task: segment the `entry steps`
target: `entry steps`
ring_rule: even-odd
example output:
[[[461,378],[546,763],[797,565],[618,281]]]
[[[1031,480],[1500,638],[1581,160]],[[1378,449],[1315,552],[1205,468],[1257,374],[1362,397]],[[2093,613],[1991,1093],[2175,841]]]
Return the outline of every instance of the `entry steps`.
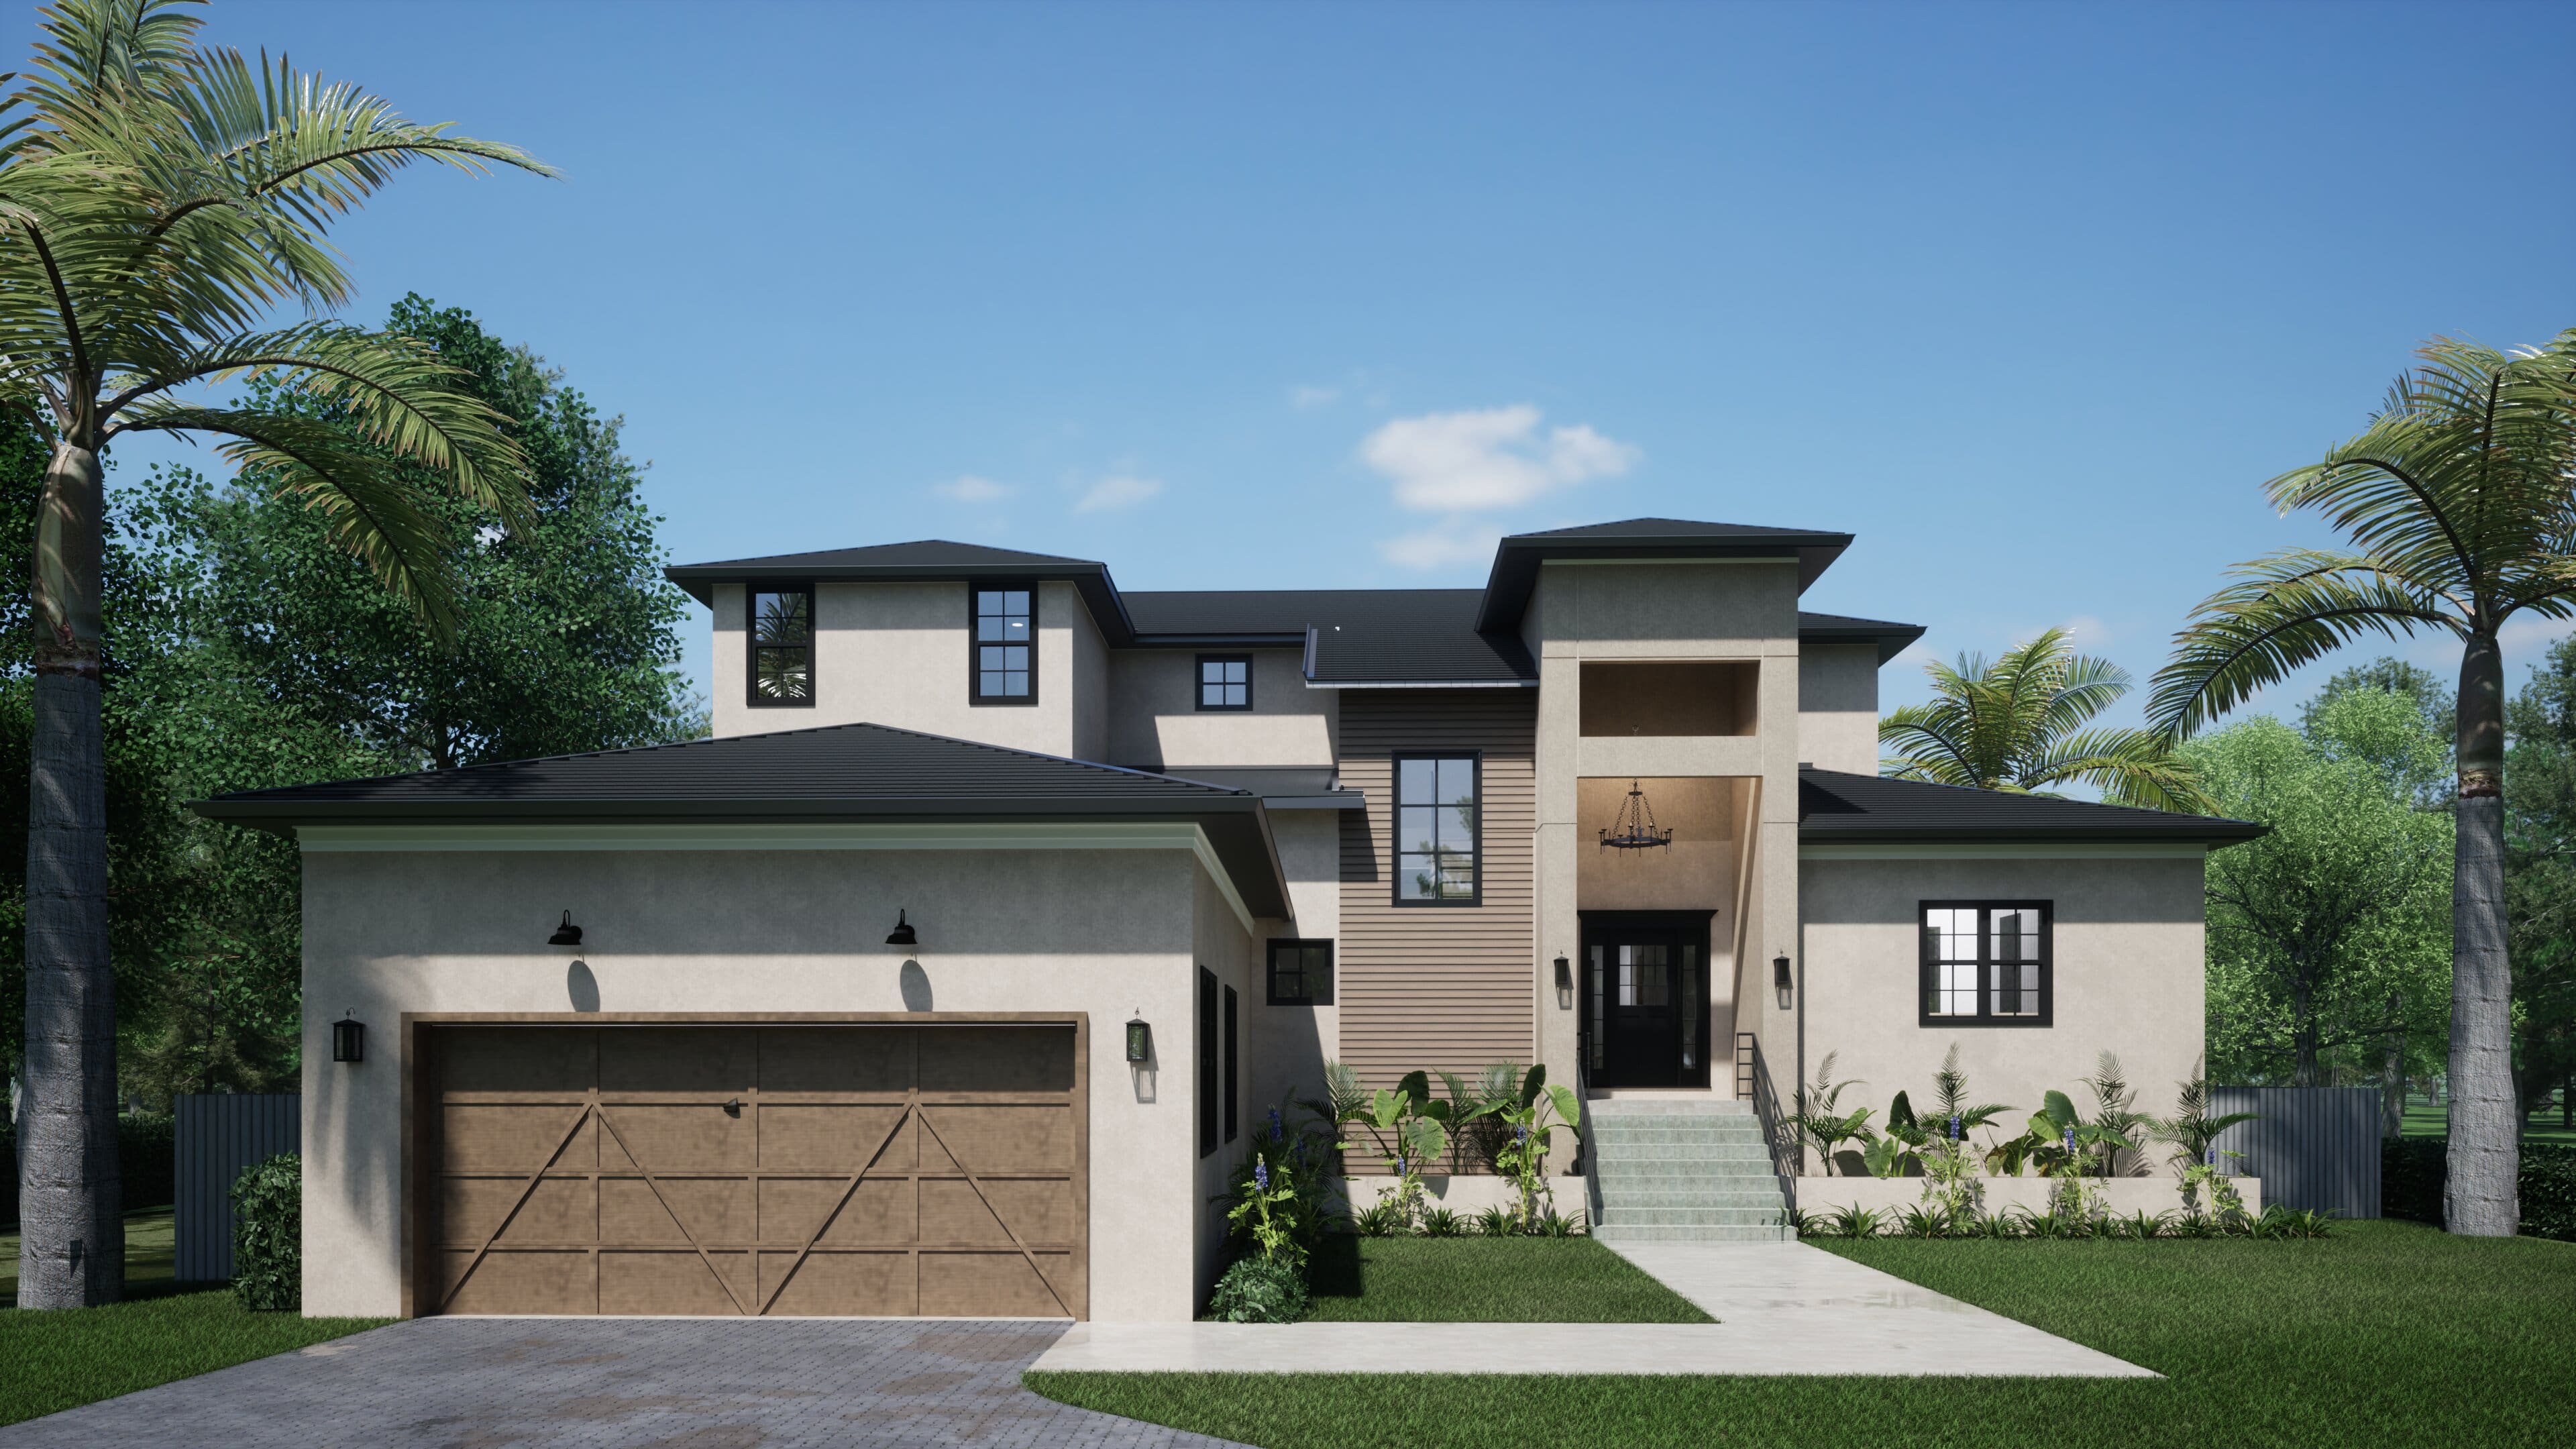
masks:
[[[1585,1104],[1591,1130],[1586,1146],[1599,1192],[1601,1219],[1590,1231],[1603,1242],[1789,1241],[1795,1234],[1783,1224],[1785,1203],[1761,1123],[1749,1101],[1717,1098],[1611,1098],[1592,1099]]]

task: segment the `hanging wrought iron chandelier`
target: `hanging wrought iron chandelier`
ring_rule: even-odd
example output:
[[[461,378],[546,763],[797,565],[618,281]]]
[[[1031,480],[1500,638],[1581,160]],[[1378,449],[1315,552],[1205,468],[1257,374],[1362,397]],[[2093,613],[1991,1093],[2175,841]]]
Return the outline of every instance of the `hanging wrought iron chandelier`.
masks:
[[[1613,826],[1600,831],[1599,847],[1631,850],[1670,846],[1674,832],[1668,828],[1659,830],[1639,783],[1632,778],[1631,787]]]

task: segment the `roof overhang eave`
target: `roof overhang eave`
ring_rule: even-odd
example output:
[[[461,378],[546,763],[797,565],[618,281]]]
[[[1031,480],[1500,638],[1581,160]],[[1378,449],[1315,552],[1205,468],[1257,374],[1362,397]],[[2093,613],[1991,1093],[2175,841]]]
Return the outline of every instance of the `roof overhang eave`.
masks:
[[[1749,560],[1771,559],[1794,560],[1798,569],[1798,589],[1801,594],[1854,542],[1852,534],[1818,532],[1735,538],[1647,535],[1569,540],[1525,536],[1507,537],[1499,542],[1475,628],[1482,632],[1516,633],[1543,563],[1550,561]]]

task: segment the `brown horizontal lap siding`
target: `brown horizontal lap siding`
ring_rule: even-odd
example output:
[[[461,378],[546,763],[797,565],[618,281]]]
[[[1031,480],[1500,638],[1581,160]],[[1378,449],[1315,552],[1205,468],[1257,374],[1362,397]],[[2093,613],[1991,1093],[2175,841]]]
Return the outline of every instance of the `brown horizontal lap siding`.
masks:
[[[1389,1085],[1412,1069],[1472,1072],[1493,1061],[1529,1062],[1533,1051],[1533,891],[1535,690],[1346,690],[1341,705],[1341,780],[1366,795],[1367,811],[1342,816],[1339,963],[1339,1055],[1371,1085]],[[1475,907],[1398,906],[1393,903],[1393,757],[1399,753],[1467,751],[1482,752],[1481,903]]]

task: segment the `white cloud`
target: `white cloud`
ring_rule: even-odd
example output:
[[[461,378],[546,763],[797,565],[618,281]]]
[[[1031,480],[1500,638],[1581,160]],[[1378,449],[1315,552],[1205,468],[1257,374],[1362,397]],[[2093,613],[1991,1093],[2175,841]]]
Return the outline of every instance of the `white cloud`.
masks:
[[[1554,428],[1541,435],[1539,408],[1525,404],[1493,409],[1432,414],[1394,420],[1373,431],[1360,443],[1361,460],[1394,483],[1395,502],[1415,511],[1455,512],[1516,507],[1558,489],[1625,473],[1638,459],[1639,449],[1600,434],[1588,425]]]
[[[1478,562],[1490,558],[1501,536],[1497,530],[1468,528],[1454,521],[1438,528],[1382,541],[1380,551],[1389,561],[1408,568],[1431,570],[1461,563]]]
[[[2095,649],[2106,645],[2112,638],[2112,630],[2096,616],[2082,615],[2068,620],[2062,627],[2070,644],[2080,649]]]
[[[969,504],[991,504],[1012,496],[1016,490],[1012,487],[980,476],[968,474],[949,482],[934,485],[931,492],[953,502]]]
[[[1142,503],[1161,492],[1164,486],[1162,481],[1121,474],[1105,477],[1091,487],[1075,505],[1075,511],[1084,512],[1128,508]]]
[[[1342,391],[1337,387],[1309,385],[1298,385],[1290,390],[1289,399],[1291,407],[1302,411],[1326,406],[1338,400]]]

